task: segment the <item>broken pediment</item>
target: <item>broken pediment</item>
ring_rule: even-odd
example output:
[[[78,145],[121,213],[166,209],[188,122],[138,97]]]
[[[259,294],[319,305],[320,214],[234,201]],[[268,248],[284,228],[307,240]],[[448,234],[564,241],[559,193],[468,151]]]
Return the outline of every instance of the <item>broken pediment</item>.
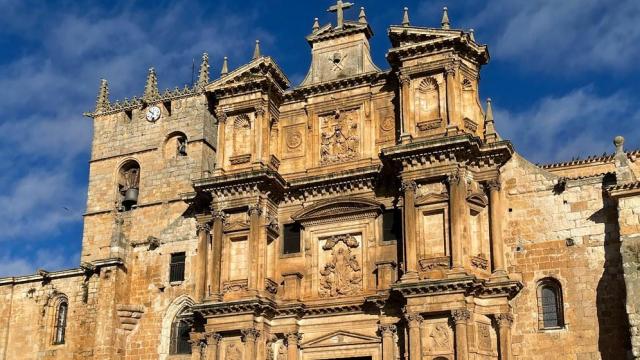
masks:
[[[344,345],[349,346],[364,344],[380,343],[380,338],[340,330],[335,332],[325,335],[301,344],[301,348],[305,349],[321,347],[332,347]]]
[[[334,220],[338,218],[350,217],[369,214],[376,216],[382,212],[382,205],[376,201],[362,198],[350,197],[343,197],[336,199],[329,199],[321,201],[298,212],[292,215],[292,219],[299,222],[305,222],[325,220]]]
[[[449,199],[447,194],[445,193],[427,193],[429,194],[422,195],[417,197],[415,201],[415,206],[424,205],[438,203],[447,202]]]
[[[468,204],[471,211],[476,214],[481,212],[488,204],[488,198],[484,193],[480,192],[475,192],[477,193],[472,193],[468,195],[466,199]]]

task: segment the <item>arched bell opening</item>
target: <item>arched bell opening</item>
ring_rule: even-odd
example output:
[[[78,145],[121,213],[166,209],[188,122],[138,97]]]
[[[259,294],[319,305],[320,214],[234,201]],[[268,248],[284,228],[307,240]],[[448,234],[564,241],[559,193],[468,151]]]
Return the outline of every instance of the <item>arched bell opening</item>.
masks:
[[[119,196],[120,209],[123,211],[128,211],[138,204],[138,200],[140,187],[140,165],[135,160],[129,160],[122,165],[118,173],[118,181],[117,188]]]

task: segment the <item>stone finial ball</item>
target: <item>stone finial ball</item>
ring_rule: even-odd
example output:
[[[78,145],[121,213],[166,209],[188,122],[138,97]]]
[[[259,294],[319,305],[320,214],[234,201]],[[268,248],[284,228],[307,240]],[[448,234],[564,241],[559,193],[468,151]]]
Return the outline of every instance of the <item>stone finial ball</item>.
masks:
[[[613,142],[616,147],[619,147],[623,145],[624,141],[624,137],[620,136],[616,136]]]

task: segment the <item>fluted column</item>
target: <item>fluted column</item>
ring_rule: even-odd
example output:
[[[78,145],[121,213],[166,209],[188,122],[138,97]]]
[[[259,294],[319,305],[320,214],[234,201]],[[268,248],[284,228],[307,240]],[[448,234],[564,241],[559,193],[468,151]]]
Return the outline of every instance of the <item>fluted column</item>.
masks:
[[[227,117],[226,113],[219,109],[215,111],[217,123],[218,129],[217,127],[218,132],[217,139],[218,139],[217,156],[216,163],[217,161],[217,168],[224,168],[225,153],[224,148],[225,150],[225,125]]]
[[[511,360],[511,328],[513,321],[513,315],[509,313],[502,313],[495,316],[496,323],[498,328],[500,359],[503,360]]]
[[[209,264],[209,280],[210,284],[209,295],[211,298],[220,299],[221,295],[220,289],[222,260],[221,256],[222,250],[223,234],[223,230],[225,215],[222,211],[213,210],[213,219],[212,240],[211,245],[211,255]]]
[[[198,243],[197,247],[196,270],[195,279],[196,277],[195,292],[195,297],[198,302],[202,302],[204,299],[206,291],[207,277],[207,260],[208,256],[207,252],[208,248],[208,241],[211,229],[209,223],[198,223],[197,226]]]
[[[258,290],[263,288],[258,282],[261,275],[258,269],[259,259],[260,253],[259,249],[260,229],[260,217],[262,213],[260,206],[256,204],[256,205],[249,206],[248,211],[250,225],[249,236],[249,243],[248,260],[250,276],[248,286],[250,290]]]
[[[406,313],[405,317],[409,331],[409,360],[416,360],[421,359],[422,348],[421,339],[421,325],[423,318],[420,314],[414,313]]]
[[[490,219],[491,245],[493,272],[492,276],[497,277],[507,277],[505,266],[502,233],[502,219],[503,215],[502,210],[501,198],[500,194],[501,186],[499,180],[492,180],[487,183],[487,187],[489,191],[490,207]]]
[[[256,346],[257,340],[260,336],[260,331],[256,329],[251,328],[241,330],[242,340],[245,344],[245,348],[244,357],[245,360],[256,360]]]
[[[206,334],[207,347],[206,348],[206,360],[218,360],[219,347],[220,341],[223,337],[217,333],[212,332]]]
[[[417,261],[416,227],[415,195],[417,186],[414,181],[403,181],[402,185],[404,206],[403,212],[404,220],[404,225],[405,271],[401,280],[413,280],[418,278]]]
[[[448,176],[449,190],[450,194],[449,199],[449,205],[451,229],[451,233],[452,267],[456,272],[463,271],[463,247],[467,239],[465,227],[469,216],[466,203],[466,184],[462,174],[458,171]]]
[[[299,360],[299,354],[298,347],[301,340],[301,334],[294,332],[286,334],[285,340],[287,347],[287,360]]]
[[[382,360],[395,360],[395,350],[394,337],[396,333],[396,326],[392,324],[379,324],[379,331],[382,337]]]
[[[468,360],[468,348],[467,327],[467,323],[471,315],[469,311],[465,309],[459,309],[457,310],[453,310],[452,313],[453,321],[455,325],[455,332],[456,354],[456,360]]]

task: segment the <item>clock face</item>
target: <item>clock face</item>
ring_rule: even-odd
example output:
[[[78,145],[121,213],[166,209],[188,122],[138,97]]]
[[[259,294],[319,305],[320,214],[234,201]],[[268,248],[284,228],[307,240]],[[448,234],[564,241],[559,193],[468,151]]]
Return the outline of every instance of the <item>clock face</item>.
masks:
[[[155,122],[156,121],[160,118],[161,112],[160,108],[157,106],[150,106],[147,110],[146,115],[146,119],[151,122]]]

